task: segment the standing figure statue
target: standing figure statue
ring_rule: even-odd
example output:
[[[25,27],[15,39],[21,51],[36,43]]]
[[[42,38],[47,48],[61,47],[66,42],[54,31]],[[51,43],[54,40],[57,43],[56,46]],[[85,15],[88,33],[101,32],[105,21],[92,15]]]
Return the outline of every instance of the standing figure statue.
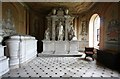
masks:
[[[74,29],[72,23],[71,23],[69,28],[68,31],[68,39],[71,40],[73,40],[71,39],[75,36]]]
[[[45,32],[45,40],[50,40],[50,32],[48,27],[47,30]]]
[[[58,40],[63,40],[64,34],[64,29],[62,23],[63,22],[60,22],[58,28]]]

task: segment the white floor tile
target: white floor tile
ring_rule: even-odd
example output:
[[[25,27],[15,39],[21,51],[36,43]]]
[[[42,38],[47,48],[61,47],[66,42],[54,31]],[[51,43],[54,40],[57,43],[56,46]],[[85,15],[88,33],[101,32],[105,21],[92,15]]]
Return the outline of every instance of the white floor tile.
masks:
[[[27,65],[22,67],[18,69],[11,70],[7,73],[4,75],[2,76],[5,77],[10,77],[8,76],[15,77],[118,77],[118,72],[110,70],[111,69],[106,68],[96,65],[96,61],[95,60],[93,61],[87,61],[80,59],[82,58],[76,57],[38,57],[36,58],[32,61],[27,64]]]

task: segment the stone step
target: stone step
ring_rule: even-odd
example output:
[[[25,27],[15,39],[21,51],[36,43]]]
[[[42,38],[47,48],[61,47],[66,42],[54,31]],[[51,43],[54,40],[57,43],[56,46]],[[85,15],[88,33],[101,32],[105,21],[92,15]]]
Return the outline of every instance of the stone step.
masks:
[[[81,54],[44,54],[40,53],[39,55],[38,53],[38,57],[81,57],[83,55]]]

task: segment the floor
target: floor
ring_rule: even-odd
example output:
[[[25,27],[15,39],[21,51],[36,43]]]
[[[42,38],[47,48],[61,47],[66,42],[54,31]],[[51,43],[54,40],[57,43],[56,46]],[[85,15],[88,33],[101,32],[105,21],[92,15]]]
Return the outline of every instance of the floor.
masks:
[[[27,65],[20,68],[11,70],[7,73],[2,76],[5,77],[118,77],[118,73],[117,71],[111,70],[107,68],[96,64],[96,60],[92,61],[92,59],[88,57],[87,60],[83,60],[85,59],[81,57],[38,57],[36,58],[27,64]]]

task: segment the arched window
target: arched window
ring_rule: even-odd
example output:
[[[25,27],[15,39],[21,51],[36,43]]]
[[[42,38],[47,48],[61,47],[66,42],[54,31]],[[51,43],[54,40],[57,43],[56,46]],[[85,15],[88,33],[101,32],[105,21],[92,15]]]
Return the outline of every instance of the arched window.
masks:
[[[89,47],[99,48],[97,47],[99,47],[99,43],[100,31],[100,18],[98,14],[93,14],[90,20],[89,25]]]

